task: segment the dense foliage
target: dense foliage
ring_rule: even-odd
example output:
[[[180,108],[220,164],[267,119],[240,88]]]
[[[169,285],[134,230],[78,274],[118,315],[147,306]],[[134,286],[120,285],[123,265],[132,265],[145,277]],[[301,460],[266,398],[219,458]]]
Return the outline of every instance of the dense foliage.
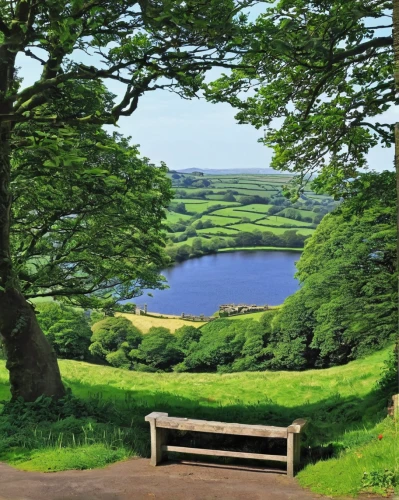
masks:
[[[14,269],[18,274],[20,289],[26,298],[45,297],[61,297],[71,303],[92,307],[106,306],[124,298],[131,298],[143,288],[163,286],[156,268],[165,262],[163,250],[163,221],[165,210],[172,196],[165,166],[156,167],[140,157],[138,150],[129,144],[129,140],[117,134],[110,135],[96,126],[82,126],[72,128],[68,134],[62,129],[43,128],[41,139],[32,145],[14,151],[11,182],[14,193],[12,212],[11,240]],[[79,108],[82,113],[108,109],[112,103],[112,97],[99,83],[81,84],[68,84],[69,98],[80,98]],[[53,107],[64,114],[69,108],[65,98],[61,97]],[[28,133],[34,133],[24,124],[19,124],[16,133],[23,137]],[[57,141],[57,158],[53,158],[52,141]]]
[[[137,347],[143,339],[141,332],[128,320],[122,317],[108,317],[92,326],[93,333],[89,349],[92,355],[97,356],[98,358],[108,362],[112,366],[122,368],[130,368],[130,361],[128,357],[129,352]]]
[[[293,366],[328,366],[342,363],[379,348],[395,338],[397,331],[396,245],[397,241],[395,191],[395,174],[386,172],[381,174],[365,174],[351,186],[352,196],[333,213],[325,217],[306,246],[297,267],[297,276],[302,285],[300,290],[286,300],[274,326],[278,332],[275,341],[277,366],[287,366],[287,357],[292,359]]]
[[[56,353],[60,358],[85,360],[89,354],[88,350],[92,333],[90,327],[87,315],[82,310],[65,306],[65,305],[53,302],[38,303],[35,308],[41,328],[53,347]]]
[[[222,77],[208,88],[208,97],[215,102],[227,101],[239,110],[237,116],[239,123],[248,123],[265,130],[261,141],[274,150],[273,168],[295,172],[302,189],[311,174],[319,172],[315,185],[336,192],[346,191],[348,179],[354,178],[367,164],[367,153],[375,146],[391,146],[394,142],[394,123],[387,111],[397,103],[395,88],[399,80],[398,66],[399,62],[398,42],[399,30],[398,20],[399,8],[396,2],[354,0],[350,2],[335,0],[324,2],[317,0],[281,0],[268,7],[256,20],[245,27],[236,50],[242,57],[243,66]]]
[[[183,353],[178,347],[176,338],[167,328],[161,327],[152,327],[144,337],[137,349],[133,349],[129,354],[134,363],[133,368],[139,371],[147,371],[168,370],[183,358]]]
[[[167,89],[187,98],[195,96],[208,70],[217,65],[228,67],[235,63],[227,48],[247,18],[240,12],[253,1],[215,0],[206,2],[165,0],[161,2],[133,0],[17,0],[10,2],[0,0],[0,329],[7,355],[13,397],[33,401],[41,395],[62,397],[65,393],[56,360],[27,300],[36,296],[62,296],[87,307],[99,307],[98,299],[116,300],[131,297],[148,284],[156,288],[160,283],[155,267],[162,264],[162,227],[163,210],[170,197],[163,169],[151,168],[147,161],[138,159],[136,150],[119,137],[111,138],[99,127],[104,124],[115,125],[120,117],[134,113],[143,94],[158,89]],[[31,73],[23,85],[17,71],[20,56],[31,58]],[[120,95],[108,100],[103,93],[108,82],[120,84]]]

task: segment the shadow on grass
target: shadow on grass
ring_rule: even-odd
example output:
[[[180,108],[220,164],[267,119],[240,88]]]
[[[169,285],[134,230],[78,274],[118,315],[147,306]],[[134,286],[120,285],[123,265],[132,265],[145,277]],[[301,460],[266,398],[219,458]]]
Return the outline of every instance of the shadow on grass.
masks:
[[[355,443],[349,443],[346,435],[349,431],[370,429],[386,415],[387,395],[375,390],[363,397],[353,396],[345,398],[337,394],[314,403],[306,403],[291,407],[284,407],[271,402],[259,401],[255,404],[234,403],[221,405],[208,400],[194,400],[168,392],[123,390],[105,385],[91,385],[89,391],[87,385],[74,383],[69,385],[76,396],[94,401],[99,405],[112,403],[117,410],[118,422],[111,422],[122,427],[135,427],[141,443],[139,447],[141,456],[150,456],[150,435],[148,423],[144,421],[144,416],[153,411],[167,412],[171,416],[240,423],[283,426],[288,426],[297,418],[307,418],[308,423],[302,439],[302,455],[304,464],[335,456],[344,448]],[[286,440],[274,439],[264,439],[240,436],[231,436],[200,433],[181,432],[170,434],[170,444],[178,444],[184,446],[266,453],[286,455]],[[367,432],[350,439],[357,439],[361,445],[362,440],[369,439]],[[238,463],[237,460],[222,459],[222,463]]]

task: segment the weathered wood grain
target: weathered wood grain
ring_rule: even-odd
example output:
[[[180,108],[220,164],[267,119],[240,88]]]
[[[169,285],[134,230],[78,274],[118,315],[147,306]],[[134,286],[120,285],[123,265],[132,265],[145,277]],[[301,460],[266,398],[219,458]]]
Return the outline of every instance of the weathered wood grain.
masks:
[[[287,438],[287,428],[279,427],[230,423],[226,423],[214,421],[206,421],[190,419],[170,417],[159,417],[157,420],[157,427],[168,429],[212,433],[249,436],[277,438]]]

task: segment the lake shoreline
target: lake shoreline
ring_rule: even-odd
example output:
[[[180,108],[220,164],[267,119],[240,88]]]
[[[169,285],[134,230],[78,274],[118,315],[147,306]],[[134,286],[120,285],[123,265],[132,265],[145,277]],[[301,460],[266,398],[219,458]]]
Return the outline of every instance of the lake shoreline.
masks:
[[[259,246],[261,247],[239,247],[229,248],[219,249],[217,253],[221,253],[240,251],[275,251],[286,252],[284,251],[291,252],[303,252],[304,248],[282,247],[266,247]]]
[[[191,255],[185,259],[178,261],[174,261],[165,267],[169,269],[181,264],[189,260],[198,259],[212,255],[215,255],[221,253],[236,252],[249,251],[247,252],[256,251],[263,251],[268,252],[268,251],[291,252],[296,252],[300,253],[303,252],[304,248],[284,247],[276,247],[262,246],[256,247],[236,247],[226,248],[220,249],[211,253],[205,253],[201,255]]]
[[[134,301],[140,309],[146,305],[149,311],[156,311],[160,314],[166,314],[179,316],[183,313],[188,315],[201,316],[210,316],[223,304],[239,303],[244,304],[266,304],[273,306],[282,304],[287,297],[299,289],[299,283],[294,277],[296,272],[295,263],[299,260],[301,253],[298,249],[286,248],[282,249],[270,248],[236,248],[232,251],[225,251],[191,258],[159,271],[165,277],[170,288],[163,290],[148,290],[152,295],[145,293]]]

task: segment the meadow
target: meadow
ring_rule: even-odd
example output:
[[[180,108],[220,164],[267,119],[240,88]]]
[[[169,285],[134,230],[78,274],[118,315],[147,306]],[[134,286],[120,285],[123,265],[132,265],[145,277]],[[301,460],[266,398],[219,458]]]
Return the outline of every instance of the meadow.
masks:
[[[116,313],[116,316],[121,316],[126,317],[130,321],[143,333],[147,333],[153,327],[164,327],[168,329],[173,333],[178,329],[184,326],[193,326],[198,328],[206,323],[204,322],[195,322],[182,319],[176,316],[168,315],[154,315],[150,313],[147,315],[138,315],[126,313]]]
[[[149,456],[149,430],[144,421],[144,416],[154,410],[167,412],[171,415],[226,421],[278,425],[287,425],[299,417],[308,419],[309,423],[305,436],[302,453],[306,466],[298,475],[299,483],[319,493],[334,495],[355,495],[367,486],[364,480],[376,471],[387,471],[398,479],[398,467],[397,428],[393,419],[386,417],[385,403],[376,386],[390,348],[343,366],[302,372],[246,372],[233,374],[187,373],[140,373],[68,360],[59,360],[64,382],[74,394],[91,406],[93,416],[85,418],[85,407],[79,406],[82,417],[66,416],[46,425],[45,417],[50,411],[49,407],[44,408],[38,421],[30,423],[29,410],[24,410],[24,430],[12,436],[6,435],[8,428],[21,418],[21,412],[10,421],[6,421],[7,415],[0,416],[0,459],[24,470],[42,470],[46,471],[97,467],[131,456]],[[0,396],[4,401],[9,398],[8,377],[4,361],[0,361]],[[382,488],[377,481],[368,491],[382,492]],[[101,419],[103,409],[106,422]]]

